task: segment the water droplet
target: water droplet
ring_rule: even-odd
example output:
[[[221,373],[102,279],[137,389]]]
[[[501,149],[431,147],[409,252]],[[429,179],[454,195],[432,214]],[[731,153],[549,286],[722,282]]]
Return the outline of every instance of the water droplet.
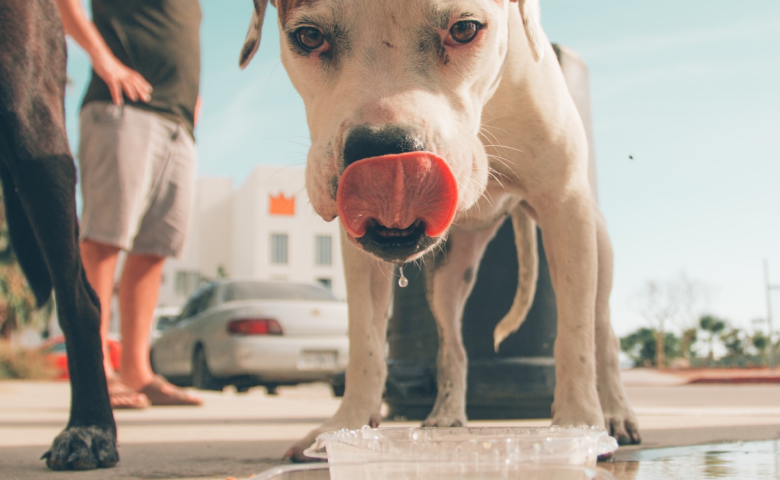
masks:
[[[403,266],[399,267],[400,277],[398,283],[398,285],[402,288],[406,287],[408,284],[408,279],[404,276],[403,271]]]

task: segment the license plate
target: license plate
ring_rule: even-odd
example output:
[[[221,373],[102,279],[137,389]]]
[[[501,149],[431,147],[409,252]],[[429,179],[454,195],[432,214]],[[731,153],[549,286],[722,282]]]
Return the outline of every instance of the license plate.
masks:
[[[337,355],[335,351],[304,351],[299,355],[298,364],[297,363],[298,370],[335,370],[336,366],[336,359]]]

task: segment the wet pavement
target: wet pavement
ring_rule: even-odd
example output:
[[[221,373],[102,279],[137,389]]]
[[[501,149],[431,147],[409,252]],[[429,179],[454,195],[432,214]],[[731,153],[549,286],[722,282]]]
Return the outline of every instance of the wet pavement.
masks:
[[[599,463],[598,468],[613,475],[615,480],[703,480],[716,479],[749,480],[773,480],[780,479],[780,440],[757,442],[742,442],[632,451],[621,454],[613,461]],[[296,470],[302,467],[284,467],[277,469],[270,469],[257,475],[252,479],[263,480],[328,480],[332,478],[326,470],[284,471],[291,468]],[[532,469],[524,475],[519,473],[516,478],[520,480],[527,478],[540,479],[559,478],[569,480],[606,480],[606,476],[588,471],[578,474],[576,470],[541,472]],[[493,477],[482,475],[472,476],[464,475],[464,478],[478,478],[482,480]],[[495,478],[507,479],[505,475],[497,474]],[[302,468],[319,468],[313,465]]]
[[[717,479],[749,480],[780,479],[780,440],[757,442],[740,442],[618,452],[614,461],[600,463],[600,467],[610,472],[619,480],[694,480]]]

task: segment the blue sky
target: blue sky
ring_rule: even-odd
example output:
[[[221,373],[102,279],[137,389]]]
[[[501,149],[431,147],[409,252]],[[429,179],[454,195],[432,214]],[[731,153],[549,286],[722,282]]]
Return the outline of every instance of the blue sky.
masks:
[[[742,327],[751,327],[751,319],[766,316],[762,260],[768,258],[780,285],[780,30],[780,3],[776,0],[653,0],[541,0],[543,24],[550,39],[578,50],[590,67],[600,202],[607,219],[616,255],[615,284],[612,298],[613,324],[620,335],[645,323],[629,299],[648,280],[666,280],[683,273],[712,287],[708,309]],[[238,186],[257,164],[304,166],[309,139],[302,102],[293,89],[280,62],[278,31],[272,15],[266,20],[261,48],[248,70],[240,71],[236,63],[252,10],[251,0],[201,0],[203,19],[201,37],[203,57],[202,92],[204,107],[197,131],[200,175],[232,177]],[[75,151],[78,139],[78,108],[88,76],[88,58],[71,42],[69,74],[73,82],[66,99],[69,135]],[[776,327],[780,325],[780,294],[774,296]]]

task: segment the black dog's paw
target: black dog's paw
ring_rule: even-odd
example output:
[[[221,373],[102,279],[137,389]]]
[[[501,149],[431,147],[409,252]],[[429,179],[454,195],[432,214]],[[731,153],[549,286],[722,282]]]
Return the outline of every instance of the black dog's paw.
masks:
[[[95,426],[86,427],[70,427],[66,429],[55,438],[50,450],[40,458],[45,459],[47,467],[53,470],[88,470],[98,468],[109,468],[114,466],[119,460],[116,444],[116,436],[115,431]]]

